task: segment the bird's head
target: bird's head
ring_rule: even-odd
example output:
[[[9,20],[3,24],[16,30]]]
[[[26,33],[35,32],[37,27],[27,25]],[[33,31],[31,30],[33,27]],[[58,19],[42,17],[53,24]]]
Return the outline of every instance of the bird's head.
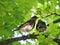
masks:
[[[35,16],[34,16],[30,19],[35,20],[39,17]]]

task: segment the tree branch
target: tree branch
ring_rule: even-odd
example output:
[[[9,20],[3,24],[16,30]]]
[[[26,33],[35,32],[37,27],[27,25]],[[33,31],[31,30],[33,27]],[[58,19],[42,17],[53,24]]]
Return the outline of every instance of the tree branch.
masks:
[[[17,41],[29,39],[34,39],[38,37],[35,37],[39,35],[35,35],[31,34],[26,36],[23,35],[22,37],[18,37],[5,40],[0,42],[0,45],[4,45]]]
[[[35,35],[33,34],[32,34],[25,36],[23,35],[22,37],[18,37],[5,40],[0,42],[0,45],[4,45],[17,41],[29,39],[37,39],[37,36],[39,36],[39,34]],[[55,39],[52,40],[57,43],[59,44],[57,45],[60,45],[60,39],[55,38]],[[47,38],[48,36],[47,35],[43,35]]]
[[[53,22],[53,23],[57,23],[60,22],[60,18],[54,21]]]
[[[60,45],[60,39],[55,38],[55,39],[52,40],[57,43],[59,44],[57,45]]]

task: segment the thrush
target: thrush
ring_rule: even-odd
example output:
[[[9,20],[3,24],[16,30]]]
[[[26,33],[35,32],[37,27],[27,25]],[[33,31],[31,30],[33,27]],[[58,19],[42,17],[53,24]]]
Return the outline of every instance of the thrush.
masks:
[[[44,32],[45,31],[47,27],[46,28],[46,23],[41,20],[38,20],[38,22],[36,26],[36,30],[39,32]]]
[[[37,16],[33,16],[31,19],[26,22],[15,29],[14,31],[18,31],[19,30],[20,31],[27,32],[31,31],[34,27],[36,22],[36,20],[38,17]]]

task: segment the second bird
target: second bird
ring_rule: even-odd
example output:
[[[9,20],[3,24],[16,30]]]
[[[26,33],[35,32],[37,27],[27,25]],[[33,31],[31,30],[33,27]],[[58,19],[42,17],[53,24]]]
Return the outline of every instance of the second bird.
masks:
[[[47,25],[46,27],[46,23],[41,20],[38,20],[38,22],[36,26],[36,30],[39,32],[43,32],[46,31]]]

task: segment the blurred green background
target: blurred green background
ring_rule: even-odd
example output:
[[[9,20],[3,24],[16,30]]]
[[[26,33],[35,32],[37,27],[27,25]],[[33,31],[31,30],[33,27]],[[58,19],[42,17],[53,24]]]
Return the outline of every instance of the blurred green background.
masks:
[[[60,14],[60,0],[0,0],[0,41],[12,38],[13,35],[13,31],[12,30],[18,26],[16,25],[21,25],[22,24],[31,18],[32,14],[32,13],[39,17],[40,19],[46,22],[46,24],[50,24],[49,28],[48,26],[47,29],[47,33],[45,33],[51,35],[60,39],[60,28],[57,27],[60,25],[60,22],[55,24],[52,23],[53,21],[59,19],[60,17],[60,16],[56,15],[55,14],[50,16],[46,18],[41,18],[47,15],[45,14],[48,14],[54,11],[58,14]],[[35,45],[37,44],[38,45],[59,45],[51,40],[53,39],[46,38],[48,39],[44,39],[44,36],[40,35],[39,37],[38,35],[38,38],[35,44],[32,44]],[[23,44],[17,43],[19,42],[15,42],[7,45],[21,45]],[[27,43],[23,45],[32,45],[31,43],[27,42]],[[58,34],[58,35],[57,36],[57,34]]]

